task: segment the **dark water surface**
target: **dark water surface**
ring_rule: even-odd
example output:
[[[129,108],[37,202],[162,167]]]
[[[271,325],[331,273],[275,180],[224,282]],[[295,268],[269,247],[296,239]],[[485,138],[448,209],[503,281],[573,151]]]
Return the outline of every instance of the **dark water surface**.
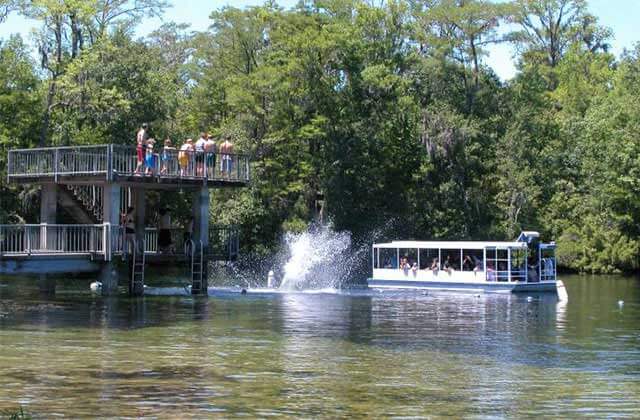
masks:
[[[418,292],[266,293],[220,293],[208,298],[149,296],[139,299],[105,299],[67,290],[47,299],[23,288],[30,282],[0,281],[0,412],[21,406],[35,417],[149,417],[178,418],[294,416],[331,418],[351,416],[399,417],[420,416],[513,417],[542,416],[640,417],[640,282],[634,278],[608,277],[564,277],[570,301],[559,303],[554,295],[523,295],[423,294]]]

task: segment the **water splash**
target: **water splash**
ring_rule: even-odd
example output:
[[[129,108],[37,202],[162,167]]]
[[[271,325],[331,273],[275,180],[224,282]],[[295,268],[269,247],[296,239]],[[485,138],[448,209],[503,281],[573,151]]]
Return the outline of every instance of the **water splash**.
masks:
[[[297,290],[339,288],[345,271],[351,262],[349,250],[351,245],[351,234],[347,232],[335,232],[328,226],[311,227],[307,232],[294,234],[290,233],[286,234],[285,240],[290,256],[283,268],[283,276],[280,286],[280,290]]]

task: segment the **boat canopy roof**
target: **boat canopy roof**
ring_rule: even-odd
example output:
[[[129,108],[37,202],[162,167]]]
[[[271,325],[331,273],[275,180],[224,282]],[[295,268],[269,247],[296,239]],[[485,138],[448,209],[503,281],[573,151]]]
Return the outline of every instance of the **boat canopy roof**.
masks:
[[[373,244],[374,248],[401,248],[440,249],[474,249],[497,248],[504,249],[508,248],[525,249],[527,248],[527,242],[507,241],[393,241],[388,243]]]

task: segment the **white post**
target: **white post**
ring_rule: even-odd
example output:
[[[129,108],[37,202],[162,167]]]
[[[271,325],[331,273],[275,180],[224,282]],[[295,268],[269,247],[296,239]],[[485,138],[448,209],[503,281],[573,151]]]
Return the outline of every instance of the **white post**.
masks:
[[[483,270],[485,274],[485,282],[487,279],[487,263],[486,248],[483,247]]]
[[[507,263],[508,277],[508,281],[510,282],[512,281],[511,272],[511,249],[509,246],[507,249]]]

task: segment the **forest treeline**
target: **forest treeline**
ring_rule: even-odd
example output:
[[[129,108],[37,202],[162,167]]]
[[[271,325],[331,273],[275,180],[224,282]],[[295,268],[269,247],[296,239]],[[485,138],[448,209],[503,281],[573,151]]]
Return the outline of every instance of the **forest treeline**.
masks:
[[[296,8],[283,9],[274,2],[243,9],[225,7],[212,13],[210,29],[194,33],[185,25],[166,23],[143,37],[136,35],[148,17],[161,15],[168,5],[160,0],[8,0],[0,0],[0,19],[17,12],[39,22],[32,41],[15,36],[1,41],[0,59],[0,223],[37,220],[38,188],[6,184],[7,149],[43,146],[133,142],[138,124],[148,122],[155,138],[169,137],[179,141],[205,130],[217,135],[231,134],[238,150],[251,154],[252,180],[250,188],[213,192],[211,221],[240,224],[244,249],[267,254],[285,231],[303,231],[314,218],[319,196],[324,199],[324,212],[336,227],[363,239],[375,228],[394,238],[472,239],[515,238],[521,229],[539,230],[547,240],[557,240],[560,265],[573,270],[602,273],[637,270],[640,238],[640,45],[617,58],[609,52],[612,33],[590,13],[585,0],[520,0],[496,3],[484,0],[392,0],[381,2],[354,0],[301,1]],[[517,75],[506,83],[483,62],[489,44],[507,42],[516,46]],[[180,209],[175,196],[159,196],[157,200]]]

